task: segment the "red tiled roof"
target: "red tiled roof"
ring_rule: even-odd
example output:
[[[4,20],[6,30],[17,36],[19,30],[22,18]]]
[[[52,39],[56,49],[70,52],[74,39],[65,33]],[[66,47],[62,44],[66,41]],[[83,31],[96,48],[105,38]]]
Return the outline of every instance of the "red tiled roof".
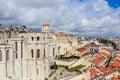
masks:
[[[101,75],[98,71],[93,68],[89,68],[91,79],[96,78]]]
[[[51,26],[46,22],[45,22],[41,25],[44,26]]]
[[[94,55],[93,59],[94,57],[93,62],[94,63],[96,64],[94,65],[98,65],[102,62],[109,57],[109,55],[105,53],[101,52],[99,52],[95,55]]]
[[[120,76],[116,77],[115,77],[110,80],[120,80]]]
[[[113,68],[108,67],[106,68],[102,66],[98,67],[100,68],[89,68],[90,73],[91,77],[91,80],[95,78],[102,76],[101,75],[105,76],[114,72],[112,69]]]
[[[90,55],[90,52],[87,52],[82,55],[82,56],[86,56]]]
[[[105,67],[102,66],[97,69],[100,70],[103,74],[104,76],[114,72],[110,67],[105,68]]]
[[[104,58],[100,56],[96,56],[94,60],[93,59],[93,63],[95,63],[95,65],[99,65],[104,59]]]
[[[120,60],[113,60],[115,61],[111,61],[109,64],[109,66],[113,67],[118,68],[120,69]]]
[[[53,35],[58,36],[68,36],[68,34],[60,33],[52,33]]]
[[[71,34],[68,34],[60,32],[56,33],[52,32],[50,33],[54,35],[57,37],[61,36],[62,37],[68,37],[69,39],[69,37],[73,39],[76,38],[77,38],[77,37]]]
[[[84,47],[76,49],[77,51],[82,52],[86,51],[87,49],[87,47]]]

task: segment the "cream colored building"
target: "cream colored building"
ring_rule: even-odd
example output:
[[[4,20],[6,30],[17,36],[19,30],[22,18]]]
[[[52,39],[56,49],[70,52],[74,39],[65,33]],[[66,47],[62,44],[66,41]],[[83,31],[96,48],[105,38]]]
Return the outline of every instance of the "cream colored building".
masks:
[[[56,48],[55,52],[56,50],[56,54],[54,55],[58,56],[60,55],[64,55],[71,54],[69,53],[76,49],[76,47],[78,44],[78,38],[75,36],[70,34],[60,33],[61,32],[57,33],[58,32],[54,33],[51,33],[52,35],[53,40],[57,43]]]
[[[22,26],[19,28],[18,28],[14,26],[8,27],[10,28],[6,28],[1,24],[0,23],[1,28],[0,35],[0,80],[6,80],[4,79],[13,80],[11,79],[20,80],[43,80],[46,78],[48,78],[50,72],[50,65],[52,62],[56,52],[55,53],[56,43],[57,42],[53,41],[50,31],[50,25],[46,23],[45,22],[42,26],[42,32],[35,32],[35,31],[31,29],[29,30],[26,26]]]

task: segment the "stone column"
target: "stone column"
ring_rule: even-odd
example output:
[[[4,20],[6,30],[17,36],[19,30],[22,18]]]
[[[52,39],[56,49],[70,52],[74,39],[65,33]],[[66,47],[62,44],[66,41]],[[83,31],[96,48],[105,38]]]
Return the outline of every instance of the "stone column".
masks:
[[[21,61],[21,43],[18,39],[17,41],[17,51],[16,50],[15,57],[15,74],[17,79],[22,80],[21,77],[22,79],[21,72],[22,68]],[[16,58],[16,54],[17,53],[17,60]]]
[[[45,78],[44,65],[45,64],[44,61],[45,63],[44,58],[44,42],[43,37],[42,35],[41,44],[41,80],[44,80]]]
[[[5,49],[3,48],[1,49],[2,53],[2,61],[0,63],[1,63],[0,66],[0,80],[2,80],[6,78],[6,71],[7,73],[6,66],[6,58]]]
[[[27,50],[27,48],[25,44],[25,41],[23,41],[23,55],[22,64],[22,68],[23,72],[22,70],[23,79],[22,77],[23,80],[27,80],[28,76],[27,74],[28,72],[28,60],[27,53],[28,55]]]

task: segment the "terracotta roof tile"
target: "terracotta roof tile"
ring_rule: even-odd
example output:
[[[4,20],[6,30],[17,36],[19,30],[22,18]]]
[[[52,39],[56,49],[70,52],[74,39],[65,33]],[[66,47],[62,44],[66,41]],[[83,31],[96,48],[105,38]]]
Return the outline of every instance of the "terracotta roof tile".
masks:
[[[91,68],[89,69],[90,73],[91,79],[96,78],[101,75],[98,71],[93,68]]]
[[[104,62],[104,58],[100,57],[96,57],[93,61],[94,64],[95,62],[95,65],[99,65],[103,60]]]
[[[44,26],[51,26],[46,22],[45,22],[41,25]]]
[[[114,77],[110,80],[120,80],[120,76],[116,77]]]
[[[58,36],[68,36],[68,34],[60,33],[52,33],[53,35]]]
[[[86,56],[90,55],[90,52],[87,52],[82,55],[82,56]]]
[[[87,47],[84,47],[76,49],[77,51],[82,52],[86,51],[87,49]]]
[[[102,66],[97,69],[100,70],[103,74],[104,76],[114,72],[110,67],[105,68],[105,67]]]
[[[109,65],[109,66],[113,67],[118,68],[120,69],[120,60],[113,60],[115,61],[111,61]]]

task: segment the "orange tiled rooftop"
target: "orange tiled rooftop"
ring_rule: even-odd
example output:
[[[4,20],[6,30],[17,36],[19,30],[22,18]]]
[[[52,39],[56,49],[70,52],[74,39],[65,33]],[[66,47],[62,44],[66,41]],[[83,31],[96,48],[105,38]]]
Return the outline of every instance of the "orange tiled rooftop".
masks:
[[[87,47],[84,47],[76,49],[77,51],[82,52],[86,51],[87,49]]]
[[[120,76],[112,78],[112,80],[120,80]]]
[[[82,55],[82,56],[86,56],[90,55],[90,52],[87,52]]]
[[[44,26],[51,26],[46,22],[45,22],[41,25]]]

